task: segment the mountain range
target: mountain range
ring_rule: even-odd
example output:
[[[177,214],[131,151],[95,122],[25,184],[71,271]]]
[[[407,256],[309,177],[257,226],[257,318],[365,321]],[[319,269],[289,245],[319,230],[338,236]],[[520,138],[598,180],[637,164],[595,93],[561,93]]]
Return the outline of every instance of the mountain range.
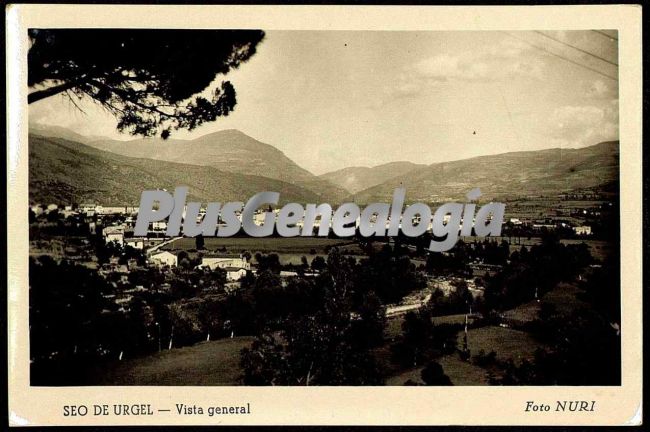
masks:
[[[91,201],[107,204],[138,204],[142,190],[161,188],[171,190],[180,185],[189,186],[190,198],[199,201],[242,201],[260,191],[279,191],[283,202],[319,203],[325,201],[334,205],[348,200],[363,204],[374,202],[390,202],[395,187],[406,187],[408,201],[437,202],[462,199],[469,190],[479,186],[485,198],[517,197],[552,194],[610,184],[618,179],[618,141],[613,141],[577,149],[553,149],[507,153],[428,165],[398,162],[371,167],[351,167],[317,176],[302,168],[273,146],[263,143],[236,130],[225,130],[190,140],[143,139],[120,141],[97,137],[85,137],[63,128],[30,126],[29,149],[29,172],[30,202],[63,203]]]
[[[106,205],[138,205],[142,190],[163,189],[173,191],[176,186],[189,186],[189,199],[204,202],[246,201],[250,196],[262,191],[276,191],[281,193],[281,202],[318,202],[321,196],[298,185],[265,177],[228,172],[207,166],[183,164],[144,158],[134,158],[100,150],[81,143],[60,138],[46,137],[30,134],[29,139],[29,185],[30,203],[75,203],[94,202]]]
[[[265,177],[283,182],[296,184],[311,191],[322,199],[339,201],[349,194],[348,191],[316,176],[299,166],[278,149],[268,144],[263,143],[237,130],[231,129],[205,135],[192,140],[185,140],[150,138],[125,141],[103,139],[86,141],[86,144],[92,147],[125,156],[212,167],[227,172]]]
[[[610,141],[583,148],[573,149],[558,148],[533,151],[524,151],[476,157],[462,160],[432,164],[393,178],[355,194],[355,200],[360,203],[391,201],[394,188],[405,187],[408,201],[439,202],[464,199],[465,194],[474,188],[480,187],[484,199],[490,199],[547,195],[552,195],[579,189],[592,188],[610,184],[618,180],[619,168],[619,141]]]

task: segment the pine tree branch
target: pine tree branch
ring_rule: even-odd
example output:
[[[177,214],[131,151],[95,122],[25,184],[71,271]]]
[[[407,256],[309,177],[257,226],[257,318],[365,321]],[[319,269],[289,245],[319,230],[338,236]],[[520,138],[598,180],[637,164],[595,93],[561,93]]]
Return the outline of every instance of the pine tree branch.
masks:
[[[61,93],[65,91],[70,90],[76,87],[84,82],[85,78],[83,79],[66,82],[62,84],[41,90],[34,91],[28,94],[28,104],[30,104],[51,96]]]

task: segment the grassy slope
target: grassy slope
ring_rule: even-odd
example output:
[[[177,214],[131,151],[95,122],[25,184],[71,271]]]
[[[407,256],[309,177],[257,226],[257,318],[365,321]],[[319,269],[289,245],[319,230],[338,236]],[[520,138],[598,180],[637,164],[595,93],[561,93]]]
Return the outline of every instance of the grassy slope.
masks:
[[[101,377],[99,384],[104,385],[153,385],[176,386],[216,386],[239,385],[242,372],[239,365],[240,357],[240,351],[251,344],[253,337],[236,337],[234,338],[201,343],[188,347],[164,351],[146,357],[123,361],[114,368],[107,370]]]

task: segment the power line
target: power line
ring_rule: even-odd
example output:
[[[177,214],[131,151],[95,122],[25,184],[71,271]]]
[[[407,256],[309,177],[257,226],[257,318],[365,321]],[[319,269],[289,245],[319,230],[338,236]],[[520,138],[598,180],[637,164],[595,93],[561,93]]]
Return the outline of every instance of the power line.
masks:
[[[561,44],[577,50],[582,53],[586,54],[603,61],[615,66],[618,66],[618,64],[614,62],[599,56],[588,51],[582,49],[578,47],[565,42],[561,40],[548,35],[540,31],[534,31],[537,33],[545,37]]]
[[[529,45],[535,48],[545,52],[550,55],[564,60],[575,65],[591,71],[605,77],[613,80],[618,81],[618,77],[613,77],[602,72],[596,69],[577,62],[573,60],[555,53],[544,48],[534,44],[524,39],[507,32],[502,32]]]
[[[505,109],[508,115],[508,118],[511,125],[511,127],[519,143],[521,140],[518,132],[516,127],[515,126],[513,121],[511,112],[508,106],[502,89],[501,86],[497,86]]]
[[[591,30],[591,31],[604,36],[610,39],[611,40],[618,41],[618,38],[611,35],[602,31],[598,30]]]

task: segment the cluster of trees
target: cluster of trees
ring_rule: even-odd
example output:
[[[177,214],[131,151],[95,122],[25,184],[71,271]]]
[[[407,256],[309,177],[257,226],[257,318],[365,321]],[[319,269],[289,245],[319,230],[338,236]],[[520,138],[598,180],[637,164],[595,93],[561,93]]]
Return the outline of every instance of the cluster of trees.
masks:
[[[504,240],[500,242],[490,239],[484,239],[486,240],[469,243],[459,240],[453,249],[446,253],[428,253],[425,268],[428,273],[439,275],[444,275],[455,274],[461,276],[471,276],[471,270],[468,265],[473,262],[479,262],[492,265],[505,265],[509,259],[510,253],[510,246],[508,242]]]
[[[529,249],[524,246],[518,251],[513,252],[507,265],[500,271],[493,276],[485,277],[485,292],[484,297],[486,310],[500,311],[512,308],[520,304],[539,298],[562,281],[572,281],[582,269],[593,261],[592,257],[586,244],[562,244],[556,236],[550,234],[542,238],[541,244],[535,245]]]
[[[116,242],[105,242],[103,238],[96,236],[93,241],[94,251],[97,261],[100,265],[110,262],[112,258],[117,258],[118,264],[122,265],[126,264],[132,259],[136,261],[139,266],[144,266],[146,261],[146,256],[143,250],[134,248],[128,245],[121,245]]]
[[[37,260],[30,258],[29,267],[30,289],[29,297],[30,317],[30,354],[33,360],[50,358],[54,353],[59,356],[68,356],[74,353],[83,354],[96,351],[95,342],[87,337],[94,333],[95,317],[99,316],[102,310],[110,308],[110,304],[103,295],[111,293],[111,288],[107,281],[94,272],[86,268],[64,262],[58,263],[48,256],[44,256]]]
[[[547,347],[537,350],[532,361],[525,362],[520,365],[508,364],[504,375],[496,383],[522,385],[621,385],[621,340],[620,335],[621,311],[620,259],[617,250],[613,252],[600,268],[594,268],[581,287],[582,291],[577,297],[586,303],[568,316],[558,312],[554,305],[542,304],[537,319],[528,326],[528,331],[537,339]]]
[[[109,359],[115,359],[123,355],[130,357],[149,352],[155,349],[152,343],[151,324],[166,312],[162,307],[157,310],[135,298],[128,312],[121,311],[113,299],[120,289],[93,270],[65,261],[58,262],[47,256],[38,259],[30,258],[29,268],[30,340],[30,355],[32,363],[32,383],[49,384],[59,382],[73,383],[84,379],[82,371],[88,371],[90,365]]]
[[[375,385],[383,383],[387,370],[375,357],[375,349],[384,344],[385,316],[385,304],[398,301],[412,290],[423,287],[425,282],[408,259],[405,248],[385,246],[377,252],[369,248],[369,257],[359,263],[333,249],[321,274],[315,278],[290,278],[284,286],[272,280],[272,272],[260,273],[247,288],[243,286],[232,298],[248,298],[248,307],[237,306],[234,310],[249,310],[249,318],[240,322],[250,325],[245,331],[253,333],[261,331],[251,348],[243,349],[241,363],[244,373],[243,380],[246,385]],[[403,326],[403,335],[391,346],[392,360],[399,368],[410,368],[422,364],[427,366],[423,372],[423,381],[430,385],[447,385],[451,383],[434,359],[456,350],[456,338],[460,327],[456,325],[433,325],[431,308],[426,307],[420,312],[407,314]]]
[[[433,314],[437,316],[468,313],[470,308],[476,303],[471,293],[465,280],[459,280],[452,282],[453,290],[446,295],[441,289],[437,288],[433,291],[428,305]]]
[[[426,279],[416,268],[409,258],[406,248],[397,245],[393,248],[386,243],[378,252],[371,251],[368,257],[360,261],[352,276],[355,281],[355,286],[359,287],[357,293],[364,293],[370,291],[374,291],[384,304],[398,303],[405,296],[411,292],[426,286]]]
[[[575,311],[570,315],[551,315],[540,321],[533,335],[545,343],[545,348],[537,349],[532,360],[517,365],[511,360],[503,365],[504,373],[500,377],[493,379],[493,383],[504,385],[621,385],[621,340],[617,327],[595,310],[584,308]]]
[[[241,364],[244,371],[243,382],[248,385],[377,385],[382,383],[383,375],[370,349],[383,341],[383,332],[385,324],[385,310],[374,292],[356,293],[363,299],[361,307],[355,308],[354,293],[361,288],[354,283],[354,260],[341,255],[336,248],[328,256],[327,267],[311,286],[303,286],[302,296],[306,296],[300,310],[292,310],[283,318],[275,322],[276,327],[268,326],[251,346],[242,351]]]
[[[42,213],[37,215],[30,207],[29,211],[30,239],[36,239],[41,237],[62,236],[66,236],[70,237],[77,236],[86,236],[89,232],[89,226],[82,216],[76,215],[70,215],[67,217],[57,209]]]
[[[171,272],[162,273],[157,268],[138,268],[129,272],[125,279],[116,272],[103,277],[95,270],[63,260],[57,261],[48,256],[30,259],[29,267],[30,337],[30,352],[35,380],[70,379],[74,382],[76,372],[88,369],[89,365],[117,359],[137,356],[157,351],[163,347],[188,345],[202,339],[211,330],[207,317],[198,313],[203,300],[194,301],[204,291],[222,293],[226,274],[221,270],[193,272],[178,268]],[[116,255],[121,262],[130,259],[131,248],[123,248],[109,243],[103,246],[108,257]],[[169,289],[160,290],[162,284],[169,284]],[[133,290],[140,285],[146,290]]]
[[[402,326],[403,333],[401,338],[391,346],[391,360],[402,367],[413,368],[431,361],[441,356],[455,352],[457,347],[457,335],[462,326],[451,324],[444,324],[434,325],[430,308],[423,308],[416,312],[410,312],[406,314]]]

